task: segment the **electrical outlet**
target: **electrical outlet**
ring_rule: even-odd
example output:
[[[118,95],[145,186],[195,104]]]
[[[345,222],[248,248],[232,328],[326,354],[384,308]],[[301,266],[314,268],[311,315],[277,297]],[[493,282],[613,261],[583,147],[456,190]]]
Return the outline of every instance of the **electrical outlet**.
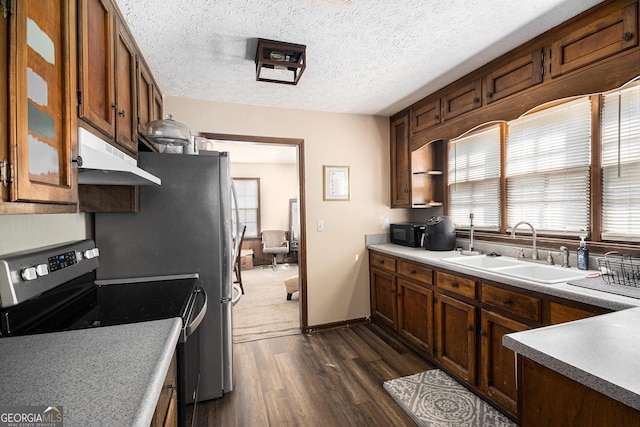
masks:
[[[324,220],[322,219],[318,219],[317,222],[317,231],[319,232],[323,232],[324,230]]]

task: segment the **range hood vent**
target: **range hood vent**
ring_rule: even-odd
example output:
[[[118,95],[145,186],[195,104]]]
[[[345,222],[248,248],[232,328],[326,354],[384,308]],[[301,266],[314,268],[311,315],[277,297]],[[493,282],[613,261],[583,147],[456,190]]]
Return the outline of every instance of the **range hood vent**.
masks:
[[[136,159],[128,155],[81,127],[78,127],[78,163],[79,169],[78,184],[111,185],[161,185],[161,179],[138,167]]]

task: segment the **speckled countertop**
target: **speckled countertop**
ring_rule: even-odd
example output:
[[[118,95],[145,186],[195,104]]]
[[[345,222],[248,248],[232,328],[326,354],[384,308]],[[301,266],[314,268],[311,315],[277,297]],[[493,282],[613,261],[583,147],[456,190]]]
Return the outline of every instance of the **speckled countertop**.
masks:
[[[503,336],[503,344],[519,354],[635,409],[640,411],[640,327],[640,308],[633,308],[581,320],[507,335]]]
[[[63,405],[64,426],[149,426],[177,343],[182,323],[180,318],[169,319],[115,326],[0,339],[0,405],[23,406]]]
[[[516,279],[494,273],[468,268],[447,262],[442,259],[463,255],[454,251],[436,252],[384,243],[369,245],[369,249],[423,263],[428,265],[503,283],[514,286],[618,311],[577,321],[505,335],[502,343],[517,353],[640,411],[640,315],[640,300],[604,292],[578,287],[564,283],[548,285]]]

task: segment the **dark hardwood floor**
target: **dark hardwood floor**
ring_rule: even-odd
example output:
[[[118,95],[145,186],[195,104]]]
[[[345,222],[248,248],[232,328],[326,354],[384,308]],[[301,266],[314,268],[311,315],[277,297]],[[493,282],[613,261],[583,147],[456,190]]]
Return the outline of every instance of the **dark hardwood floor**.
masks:
[[[235,390],[221,398],[199,404],[197,426],[215,426],[411,426],[415,425],[383,388],[384,381],[434,368],[430,363],[375,324],[363,324],[331,330],[321,331],[306,335],[302,334],[234,344]]]

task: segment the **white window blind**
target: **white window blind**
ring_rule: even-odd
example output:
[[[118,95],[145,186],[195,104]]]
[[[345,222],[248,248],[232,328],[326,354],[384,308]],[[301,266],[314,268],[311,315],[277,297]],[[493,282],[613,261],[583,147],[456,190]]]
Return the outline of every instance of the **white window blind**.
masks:
[[[609,93],[604,96],[602,115],[602,154],[603,176],[602,237],[606,240],[640,241],[640,84],[637,83],[632,87]]]
[[[470,227],[470,213],[474,213],[474,227],[491,230],[499,229],[500,215],[500,125],[495,125],[490,128],[450,141],[449,152],[449,172],[448,176],[449,200],[449,215],[456,226],[460,228]]]
[[[234,178],[233,180],[236,187],[236,192],[238,200],[237,207],[241,224],[246,226],[245,237],[258,237],[259,192],[259,179],[241,178]],[[235,230],[235,215],[233,215],[234,227]]]
[[[540,232],[571,235],[584,235],[589,232],[590,216],[590,181],[589,177],[591,140],[591,103],[589,98],[585,97],[521,117],[509,123],[506,151],[507,209],[507,228],[511,227],[520,221],[528,221]]]

